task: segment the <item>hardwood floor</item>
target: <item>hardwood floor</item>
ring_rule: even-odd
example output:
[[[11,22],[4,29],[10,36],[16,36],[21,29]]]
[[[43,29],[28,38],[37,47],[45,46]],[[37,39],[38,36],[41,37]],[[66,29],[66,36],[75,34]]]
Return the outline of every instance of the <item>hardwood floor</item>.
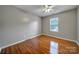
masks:
[[[36,37],[32,39],[27,40],[23,42],[9,47],[2,49],[1,53],[4,54],[50,54],[50,46],[51,48],[50,43],[51,41],[59,43],[58,44],[58,49],[57,49],[59,54],[79,54],[79,47],[76,43],[64,40],[53,37],[45,36],[46,35],[43,35]]]

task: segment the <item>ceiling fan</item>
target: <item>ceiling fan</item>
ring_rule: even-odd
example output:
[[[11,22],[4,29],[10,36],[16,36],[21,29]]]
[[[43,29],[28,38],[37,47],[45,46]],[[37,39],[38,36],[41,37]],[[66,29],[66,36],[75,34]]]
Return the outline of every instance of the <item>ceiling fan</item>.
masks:
[[[42,8],[43,6],[42,11],[46,13],[47,13],[51,11],[52,11],[55,6],[56,5],[43,5]]]

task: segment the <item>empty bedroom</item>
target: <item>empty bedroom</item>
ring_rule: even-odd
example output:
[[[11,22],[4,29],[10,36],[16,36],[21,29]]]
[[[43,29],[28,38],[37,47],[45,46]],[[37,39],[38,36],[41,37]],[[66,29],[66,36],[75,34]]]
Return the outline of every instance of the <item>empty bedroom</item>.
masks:
[[[0,5],[0,54],[79,54],[79,6],[77,5]]]

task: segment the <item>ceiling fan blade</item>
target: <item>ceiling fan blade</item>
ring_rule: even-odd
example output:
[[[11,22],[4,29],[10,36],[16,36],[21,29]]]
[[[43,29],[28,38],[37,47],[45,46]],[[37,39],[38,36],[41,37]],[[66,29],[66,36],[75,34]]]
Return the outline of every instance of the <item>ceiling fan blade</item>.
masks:
[[[51,5],[51,6],[48,7],[51,8],[55,7],[55,5]]]

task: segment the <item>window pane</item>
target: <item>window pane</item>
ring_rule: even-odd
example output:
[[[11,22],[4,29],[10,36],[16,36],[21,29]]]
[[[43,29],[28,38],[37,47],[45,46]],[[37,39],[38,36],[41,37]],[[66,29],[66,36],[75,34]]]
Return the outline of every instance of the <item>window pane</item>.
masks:
[[[58,32],[58,18],[57,17],[55,18],[50,19],[50,31],[53,31]]]

